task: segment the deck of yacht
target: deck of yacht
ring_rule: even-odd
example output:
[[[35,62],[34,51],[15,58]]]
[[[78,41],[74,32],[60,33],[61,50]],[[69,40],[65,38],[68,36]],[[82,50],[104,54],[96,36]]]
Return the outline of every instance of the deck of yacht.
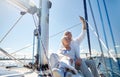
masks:
[[[0,77],[38,77],[38,76],[37,72],[33,71],[30,69],[23,67],[11,67],[13,68],[0,67]]]

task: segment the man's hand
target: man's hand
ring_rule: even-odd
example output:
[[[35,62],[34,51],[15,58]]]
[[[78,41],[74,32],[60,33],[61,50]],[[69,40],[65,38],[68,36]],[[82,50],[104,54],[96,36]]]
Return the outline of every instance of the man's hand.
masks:
[[[84,18],[80,16],[79,15],[80,19],[80,20],[83,26],[82,27],[83,30],[86,30],[86,23]]]
[[[81,60],[80,58],[76,60],[75,64],[79,66],[80,66],[82,62],[82,58]]]

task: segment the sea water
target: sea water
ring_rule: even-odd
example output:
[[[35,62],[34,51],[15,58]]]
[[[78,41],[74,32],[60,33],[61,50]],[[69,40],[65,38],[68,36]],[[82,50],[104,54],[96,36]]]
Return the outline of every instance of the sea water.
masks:
[[[96,57],[98,58],[94,59],[96,63],[97,68],[98,67],[99,72],[105,74],[106,75],[107,73],[109,77],[120,77],[120,71],[119,69],[120,65],[119,67],[118,63],[120,60],[120,59],[116,59],[118,60],[116,61],[111,58],[106,57],[104,58],[105,62],[104,64],[103,58],[101,61],[101,57]],[[98,65],[100,61],[101,65],[100,63],[99,68]],[[107,70],[109,71],[106,71]]]
[[[120,77],[120,72],[119,67],[120,67],[117,62],[112,59],[113,58],[106,58],[108,57],[104,58],[105,60],[105,61],[107,68],[109,76],[110,77]],[[108,73],[106,71],[104,62],[101,60],[101,57],[98,57],[94,58],[96,65],[97,68],[99,61],[101,63],[98,69],[99,73],[102,73],[106,75]],[[0,67],[11,66],[20,66],[22,65],[18,62],[17,64],[14,60],[0,60]],[[30,62],[32,62],[32,60],[20,60],[23,62],[27,64]],[[120,59],[118,59],[119,60],[120,62]],[[110,64],[111,64],[111,65],[110,66]]]

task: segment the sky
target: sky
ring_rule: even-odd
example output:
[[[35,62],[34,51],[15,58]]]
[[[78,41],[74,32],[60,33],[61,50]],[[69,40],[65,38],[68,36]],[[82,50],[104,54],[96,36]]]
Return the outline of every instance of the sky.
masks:
[[[73,36],[73,38],[78,36],[80,34],[82,25],[80,24],[79,16],[85,17],[84,16],[84,11],[83,4],[83,0],[49,0],[52,2],[52,6],[50,10],[49,11],[49,37],[50,35],[49,42],[49,51],[56,52],[60,45],[62,34],[63,36],[63,31],[73,26],[74,26],[75,26],[74,28],[68,30],[72,32]],[[32,15],[27,13],[22,18],[17,24],[14,28],[0,44],[0,48],[1,47],[6,50],[10,53],[14,52],[20,49],[32,44],[33,42],[33,32],[35,28],[35,25],[33,20]],[[13,25],[21,15],[20,14],[20,10],[17,8],[7,3],[6,0],[0,0],[0,41],[7,32]],[[119,54],[120,52],[120,28],[119,24],[120,10],[120,0],[105,0],[107,8],[110,21],[112,29],[117,51]],[[112,53],[114,53],[114,50],[110,32],[107,19],[106,14],[103,3],[103,0],[99,0],[100,6],[102,13],[103,20],[106,33],[107,40]],[[98,31],[101,38],[104,43],[105,43],[100,17],[97,4],[97,0],[90,0],[94,14],[97,25]],[[96,51],[99,52],[100,52],[100,50],[98,40],[91,29],[89,31],[90,35],[91,47],[91,49]],[[88,0],[86,0],[87,2],[88,21],[89,23],[93,28],[95,31],[95,29],[91,13],[90,8],[88,4]],[[88,50],[87,35],[81,44],[80,48],[82,49],[80,50],[86,51]],[[19,52],[17,53],[26,54],[31,54],[33,50],[33,48],[32,46]],[[34,0],[37,6],[38,6],[38,4],[39,0]],[[51,37],[52,35],[57,34],[55,33],[59,33],[58,35]],[[106,52],[105,48],[103,47],[104,52]],[[76,24],[79,24],[79,25],[76,26]],[[62,32],[60,33],[59,32]]]

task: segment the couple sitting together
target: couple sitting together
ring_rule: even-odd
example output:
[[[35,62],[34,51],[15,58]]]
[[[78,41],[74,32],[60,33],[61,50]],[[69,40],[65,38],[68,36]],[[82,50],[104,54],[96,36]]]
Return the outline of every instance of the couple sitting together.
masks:
[[[71,32],[67,31],[65,32],[61,41],[61,46],[59,50],[56,52],[59,54],[53,53],[52,53],[50,57],[50,61],[53,73],[53,76],[56,77],[74,77],[72,76],[77,77],[78,75],[78,71],[79,69],[82,74],[81,77],[99,77],[97,69],[95,64],[93,60],[84,60],[80,58],[80,51],[79,47],[81,42],[84,38],[86,33],[86,23],[83,17],[80,17],[80,19],[82,23],[82,30],[81,34],[76,38],[74,39],[73,40]],[[88,68],[89,66],[90,70]],[[69,74],[68,72],[69,70]],[[80,77],[80,75],[78,76]]]

